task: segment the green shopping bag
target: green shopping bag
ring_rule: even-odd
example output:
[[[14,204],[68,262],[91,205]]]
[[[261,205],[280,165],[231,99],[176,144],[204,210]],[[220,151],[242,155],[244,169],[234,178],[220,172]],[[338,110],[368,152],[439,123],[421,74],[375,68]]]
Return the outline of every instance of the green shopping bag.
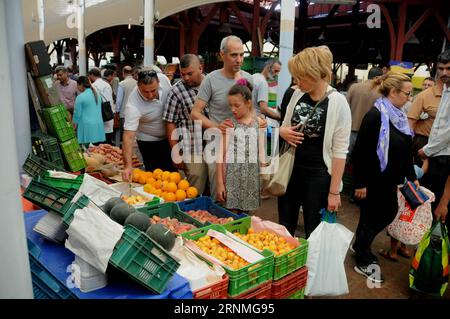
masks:
[[[434,295],[438,295],[442,296],[446,290],[449,280],[448,253],[449,245],[448,232],[444,224],[439,221],[435,221],[430,229],[424,236],[420,243],[417,251],[413,259],[409,274],[409,287],[417,291]]]

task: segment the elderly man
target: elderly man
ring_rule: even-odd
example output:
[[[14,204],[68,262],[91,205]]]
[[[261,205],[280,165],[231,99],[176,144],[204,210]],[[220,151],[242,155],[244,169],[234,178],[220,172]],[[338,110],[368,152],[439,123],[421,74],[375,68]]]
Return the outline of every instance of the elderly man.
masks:
[[[67,69],[62,66],[58,66],[55,70],[56,78],[57,76],[56,86],[58,89],[61,100],[65,105],[67,110],[73,115],[74,110],[75,100],[78,94],[79,94],[76,81],[69,78],[69,74]]]
[[[253,102],[255,110],[258,115],[263,114],[263,115],[275,120],[280,120],[280,116],[279,112],[275,109],[269,107],[268,103],[269,99],[269,86],[268,81],[272,81],[276,79],[281,70],[281,62],[276,59],[269,59],[266,63],[261,73],[257,73],[253,74],[253,81],[254,85],[253,90]]]
[[[143,158],[145,169],[151,171],[157,168],[164,170],[173,170],[170,154],[170,148],[166,136],[166,131],[165,124],[162,118],[163,112],[171,86],[170,82],[166,76],[149,69],[143,69],[138,74],[137,86],[131,94],[126,105],[123,141],[123,154],[125,166],[122,176],[125,181],[130,181],[132,168],[132,150],[135,139],[137,139],[138,146]]]
[[[202,157],[202,146],[201,125],[195,129],[195,125],[190,114],[198,92],[199,87],[205,77],[199,56],[191,54],[187,54],[180,58],[180,71],[182,80],[176,83],[171,90],[164,111],[163,118],[166,122],[167,134],[172,151],[172,158],[175,167],[184,171],[190,184],[196,187],[201,195],[204,190],[208,173],[208,168]],[[177,145],[182,145],[183,155],[183,159],[175,162],[174,152]],[[201,136],[196,136],[197,132]]]
[[[191,114],[193,120],[201,120],[203,128],[216,128],[225,131],[227,127],[233,127],[231,119],[233,115],[230,109],[227,98],[229,89],[241,78],[245,78],[253,85],[252,76],[241,69],[244,56],[244,47],[241,39],[232,35],[226,37],[221,41],[220,50],[220,55],[223,61],[223,68],[213,71],[206,76],[201,85],[194,105]],[[215,197],[216,193],[216,161],[208,164],[208,170],[211,196]],[[208,118],[202,113],[208,105]]]

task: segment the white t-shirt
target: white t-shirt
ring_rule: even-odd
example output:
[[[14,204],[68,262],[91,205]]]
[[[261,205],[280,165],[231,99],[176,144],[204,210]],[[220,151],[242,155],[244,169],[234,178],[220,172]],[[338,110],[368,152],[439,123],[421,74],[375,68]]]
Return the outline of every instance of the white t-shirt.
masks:
[[[265,78],[262,74],[258,73],[256,73],[252,75],[253,79],[253,98],[252,96],[253,101],[253,105],[256,113],[259,115],[261,114],[260,105],[259,107],[259,102],[264,102],[268,103],[269,87],[267,82]]]
[[[107,82],[100,78],[99,78],[92,84],[96,91],[97,91],[98,97],[102,99],[103,102],[109,101],[111,105],[112,111],[115,112],[115,107],[113,99],[113,93],[111,85]],[[104,123],[104,129],[106,134],[114,132],[113,131],[114,121],[112,118],[112,120],[105,122]]]
[[[162,118],[164,106],[166,103],[171,86],[170,82],[165,75],[158,73],[158,77],[160,81],[160,86],[158,91],[159,95],[159,99],[147,100],[140,94],[138,87],[135,88],[129,97],[125,110],[125,118],[124,129],[130,131],[136,132],[137,140],[144,141],[160,141],[166,139],[166,130],[165,123]]]

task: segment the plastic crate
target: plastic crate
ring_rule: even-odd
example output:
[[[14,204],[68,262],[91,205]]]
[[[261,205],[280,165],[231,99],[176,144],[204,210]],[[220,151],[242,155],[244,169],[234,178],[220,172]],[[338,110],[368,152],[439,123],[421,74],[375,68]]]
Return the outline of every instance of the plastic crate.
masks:
[[[166,217],[174,218],[178,219],[178,221],[194,225],[195,227],[199,228],[203,227],[203,224],[186,214],[182,212],[179,208],[177,204],[170,202],[169,203],[165,203],[158,205],[146,206],[136,209],[139,211],[144,213],[150,217],[150,218],[156,215],[162,218],[168,218]]]
[[[47,171],[41,175],[47,184],[64,191],[71,189],[79,190],[83,181],[84,175],[80,175],[75,179],[63,178],[59,178],[51,177],[49,172]]]
[[[130,225],[126,225],[122,237],[116,245],[109,262],[113,266],[129,275],[132,278],[147,288],[156,293],[161,294],[165,289],[169,281],[180,266],[179,262],[163,248],[151,239],[144,233]]]
[[[25,162],[23,166],[23,170],[29,175],[34,178],[35,177],[39,176],[48,170],[54,170],[65,171],[56,165],[41,158],[32,154],[29,154],[29,155]]]
[[[67,119],[67,111],[64,105],[60,104],[49,108],[44,108],[42,111],[43,117],[46,124],[49,132],[53,135],[58,138],[59,142],[64,142],[71,139],[75,137],[75,133],[74,129]]]
[[[307,258],[308,252],[308,241],[302,238],[298,238],[299,243],[300,245],[292,250],[274,258],[274,267],[273,280],[277,280],[297,270],[306,265]],[[248,230],[251,226],[251,217],[247,217],[236,220],[225,225],[223,225],[225,229],[232,233],[237,232],[241,234],[247,234]]]
[[[298,290],[286,298],[279,298],[282,299],[304,299],[305,288],[301,288],[303,289]]]
[[[73,138],[60,144],[63,153],[69,169],[73,172],[76,172],[80,170],[85,168],[87,165],[85,160],[81,149],[76,138]]]
[[[243,294],[232,298],[233,299],[271,299],[272,295],[271,294],[271,289],[272,281],[269,281],[265,283],[256,288],[249,292],[247,292]]]
[[[187,212],[191,210],[206,210],[210,213],[220,218],[227,218],[231,217],[235,220],[249,216],[243,213],[241,214],[236,214],[214,203],[210,197],[199,197],[199,198],[182,201],[177,203],[179,207],[183,212]],[[203,223],[204,226],[211,224],[210,222]]]
[[[62,191],[51,186],[39,177],[33,179],[23,194],[23,196],[30,201],[40,207],[48,211],[52,211],[62,216],[67,212],[71,205],[71,201],[78,191],[71,189],[67,191]]]
[[[78,209],[82,209],[88,205],[89,203],[89,199],[87,196],[83,195],[74,203],[71,203],[71,204],[65,213],[63,217],[63,224],[67,229],[70,225],[70,224],[73,220],[75,211]]]
[[[62,156],[59,147],[58,142],[56,138],[45,134],[41,132],[37,132],[32,135],[32,148],[33,154],[46,160],[56,165],[60,168],[64,168],[64,164]]]
[[[273,273],[273,263],[274,257],[273,253],[267,250],[265,250],[260,253],[264,256],[264,258],[256,262],[236,270],[231,269],[225,266],[223,266],[229,276],[228,295],[230,297],[238,296],[248,292],[254,288],[272,279]],[[195,241],[206,235],[209,229],[212,229],[226,234],[226,229],[220,225],[210,225],[182,234],[181,236],[187,239]]]
[[[28,240],[29,260],[32,279],[33,291],[35,299],[77,299],[77,297],[60,281],[47,270],[39,261],[40,249],[32,241]]]
[[[280,280],[274,281],[272,283],[272,299],[283,299],[292,294],[298,290],[306,287],[308,272],[307,268],[304,267],[287,276]]]
[[[228,288],[229,278],[227,274],[224,274],[221,280],[216,283],[214,283],[203,288],[193,291],[193,299],[227,299],[227,294]]]

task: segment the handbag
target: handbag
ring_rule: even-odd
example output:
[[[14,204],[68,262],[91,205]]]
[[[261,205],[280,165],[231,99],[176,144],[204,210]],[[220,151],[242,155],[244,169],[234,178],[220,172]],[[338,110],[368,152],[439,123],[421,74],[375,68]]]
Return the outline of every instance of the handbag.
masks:
[[[400,188],[401,193],[402,193],[410,207],[414,210],[419,206],[425,203],[429,198],[425,193],[420,190],[420,188],[417,188],[415,184],[410,181],[406,180],[405,181],[404,185]]]
[[[275,172],[272,174],[264,174],[262,177],[263,183],[262,192],[265,194],[269,194],[275,196],[280,196],[285,195],[292,172],[295,160],[295,156],[296,148],[284,142],[284,150],[280,151],[281,155],[275,158],[275,166],[272,166],[270,170]],[[303,133],[305,126],[308,121],[314,114],[318,105],[326,99],[330,94],[336,90],[332,89],[325,94],[314,106],[306,118],[303,125],[300,127],[299,132]],[[301,98],[298,97],[294,104]]]
[[[100,95],[102,99],[101,109],[102,111],[102,116],[103,122],[106,122],[114,119],[114,112],[112,111],[112,107],[110,101],[107,101],[102,94],[99,92]],[[104,101],[105,99],[106,101]]]

